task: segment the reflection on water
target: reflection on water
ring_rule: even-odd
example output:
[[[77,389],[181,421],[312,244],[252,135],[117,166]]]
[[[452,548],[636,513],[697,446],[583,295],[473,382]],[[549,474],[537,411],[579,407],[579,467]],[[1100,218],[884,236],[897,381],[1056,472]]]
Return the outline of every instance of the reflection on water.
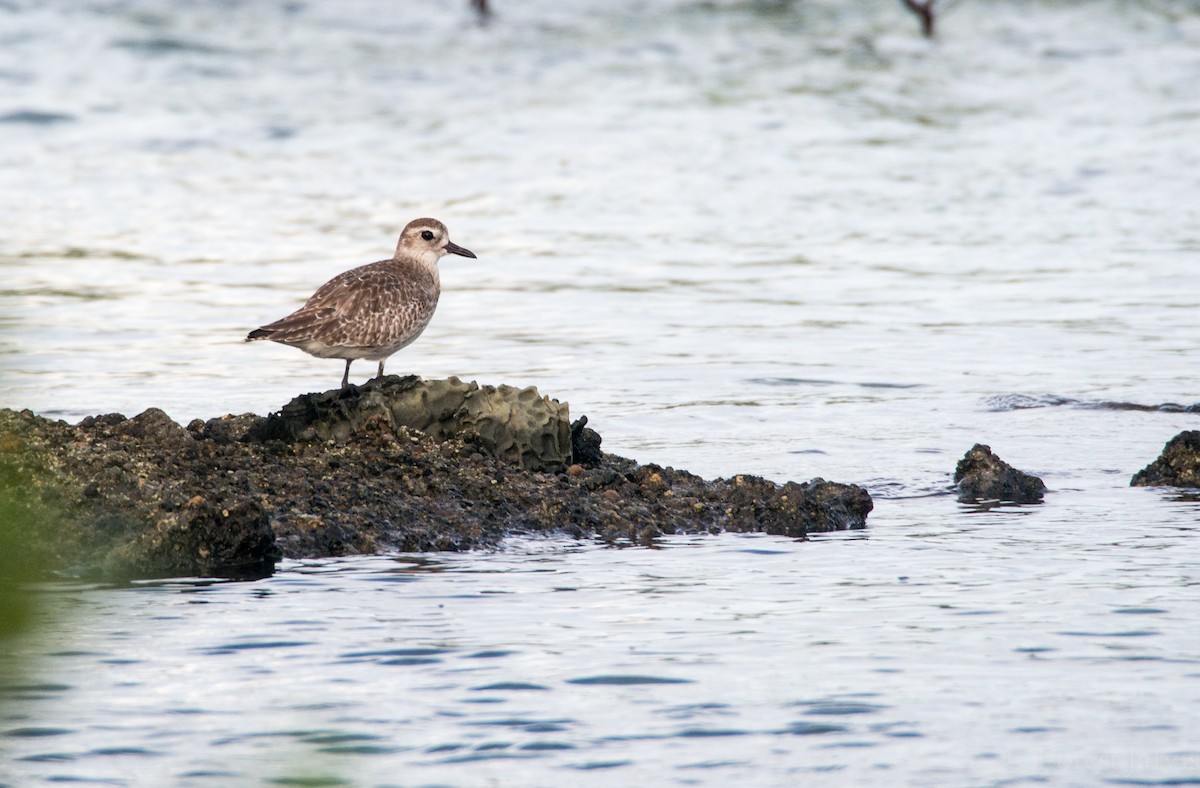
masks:
[[[608,549],[564,540],[511,542],[502,553],[289,562],[271,579],[250,583],[160,581],[111,590],[62,587],[56,601],[83,614],[70,627],[51,627],[40,647],[46,674],[61,678],[5,688],[0,748],[19,783],[84,778],[118,783],[189,784],[195,781],[337,777],[358,784],[504,784],[791,784],[834,779],[841,784],[977,784],[1179,780],[1200,774],[1193,707],[1200,701],[1200,646],[1180,580],[1197,533],[1150,522],[1140,528],[1052,526],[1038,508],[1032,524],[992,511],[976,529],[921,524],[942,505],[927,500],[867,538],[827,536],[808,544],[762,535],[670,540],[660,550]]]
[[[178,785],[328,775],[356,783],[548,784],[567,783],[856,784],[1128,783],[1197,780],[1194,562],[1184,558],[1197,521],[1194,496],[1126,486],[1178,431],[1195,427],[1200,231],[1196,213],[1200,19],[1189,2],[958,3],[929,44],[896,2],[710,3],[501,3],[491,25],[477,26],[465,7],[408,3],[402,16],[348,3],[169,4],[88,2],[4,7],[0,72],[0,404],[64,418],[161,406],[179,420],[277,408],[298,393],[335,385],[341,369],[286,348],[242,345],[246,331],[294,307],[336,272],[389,255],[406,220],[438,215],[480,259],[446,261],[440,312],[420,341],[391,360],[393,371],[537,386],[589,416],[609,450],[702,473],[865,483],[878,501],[867,531],[800,544],[740,536],[673,544],[668,550],[599,550],[557,542],[514,545],[502,554],[292,564],[263,582],[146,584],[120,589],[56,588],[79,627],[48,624],[44,677],[10,682],[0,709],[0,760],[19,783],[56,778]],[[1039,507],[964,508],[945,495],[956,460],[977,441],[1048,483]]]

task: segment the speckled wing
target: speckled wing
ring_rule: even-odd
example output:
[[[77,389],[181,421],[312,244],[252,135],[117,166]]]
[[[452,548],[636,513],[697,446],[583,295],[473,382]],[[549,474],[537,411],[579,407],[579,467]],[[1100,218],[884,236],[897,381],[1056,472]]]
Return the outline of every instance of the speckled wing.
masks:
[[[438,283],[424,271],[397,261],[386,260],[353,269],[337,276],[318,289],[301,309],[250,334],[250,338],[264,338],[290,345],[312,345],[392,352],[410,342],[423,331],[433,314],[439,294]]]

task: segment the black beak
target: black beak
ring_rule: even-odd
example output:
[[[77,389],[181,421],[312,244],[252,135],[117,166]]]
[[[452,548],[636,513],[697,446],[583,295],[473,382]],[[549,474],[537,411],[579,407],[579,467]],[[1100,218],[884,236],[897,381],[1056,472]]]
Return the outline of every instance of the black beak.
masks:
[[[447,240],[447,244],[444,248],[447,253],[458,255],[471,258],[476,258],[475,254],[469,250]]]

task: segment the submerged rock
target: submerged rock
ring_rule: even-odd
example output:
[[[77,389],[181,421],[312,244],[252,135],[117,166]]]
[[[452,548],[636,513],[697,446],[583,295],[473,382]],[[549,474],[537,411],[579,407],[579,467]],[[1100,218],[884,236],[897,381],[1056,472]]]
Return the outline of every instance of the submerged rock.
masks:
[[[392,377],[355,389],[300,396],[272,416],[232,415],[180,426],[156,408],[130,419],[118,414],[90,417],[74,426],[0,408],[0,492],[37,513],[27,543],[45,566],[88,566],[116,576],[266,574],[279,556],[297,558],[397,551],[456,550],[494,546],[507,534],[554,531],[618,543],[650,544],[661,534],[682,532],[757,531],[803,538],[806,533],[864,527],[873,503],[864,488],[820,480],[780,485],[751,475],[710,482],[684,471],[643,464],[600,452],[600,436],[581,419],[571,426],[566,406],[533,390]]]
[[[1200,431],[1191,430],[1180,433],[1168,441],[1159,457],[1132,477],[1130,486],[1155,486],[1200,487]]]
[[[959,502],[975,502],[989,500],[1018,503],[1037,503],[1042,501],[1045,490],[1045,486],[1041,479],[1016,469],[996,456],[988,446],[976,443],[957,464],[954,479],[959,491]]]

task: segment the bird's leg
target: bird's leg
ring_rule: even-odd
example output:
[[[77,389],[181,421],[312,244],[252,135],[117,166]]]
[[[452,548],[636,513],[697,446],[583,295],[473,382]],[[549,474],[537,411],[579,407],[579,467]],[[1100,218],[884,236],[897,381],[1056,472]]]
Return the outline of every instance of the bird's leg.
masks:
[[[381,379],[384,375],[384,366],[385,360],[380,360],[378,367],[378,372],[377,377]]]
[[[352,359],[347,359],[344,373],[343,378],[341,383],[341,387],[344,391],[349,388],[349,383],[348,378]]]

